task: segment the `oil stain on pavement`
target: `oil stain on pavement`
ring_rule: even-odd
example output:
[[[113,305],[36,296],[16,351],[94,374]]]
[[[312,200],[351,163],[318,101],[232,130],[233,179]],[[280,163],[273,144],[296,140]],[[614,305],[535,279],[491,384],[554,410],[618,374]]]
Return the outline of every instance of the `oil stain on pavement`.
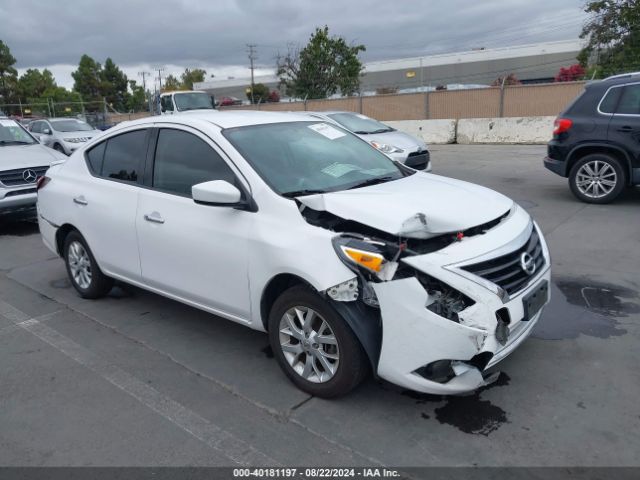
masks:
[[[638,293],[625,287],[586,280],[572,279],[558,279],[551,285],[551,300],[531,335],[535,338],[550,340],[556,340],[577,338],[581,334],[593,337],[604,338],[624,335],[627,331],[620,326],[620,319],[630,315],[640,313],[640,304],[633,300],[638,300]]]
[[[510,380],[509,376],[501,371],[498,379],[492,384],[477,390],[469,395],[461,396],[447,396],[424,394],[408,390],[403,391],[402,395],[412,398],[419,404],[423,404],[431,402],[446,403],[434,409],[435,416],[439,423],[453,426],[465,433],[487,436],[498,429],[503,424],[509,422],[506,412],[498,406],[493,404],[488,400],[484,400],[480,397],[484,391],[493,388],[508,385]],[[421,417],[428,420],[432,417],[428,413],[422,412]]]

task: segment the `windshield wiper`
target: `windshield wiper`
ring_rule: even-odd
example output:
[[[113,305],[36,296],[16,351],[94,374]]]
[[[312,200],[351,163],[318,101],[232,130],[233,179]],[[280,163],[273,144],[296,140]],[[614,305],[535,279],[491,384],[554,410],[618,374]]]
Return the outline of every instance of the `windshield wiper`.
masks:
[[[385,133],[390,132],[395,130],[391,128],[386,128],[382,129],[379,129],[368,133],[374,134]]]
[[[0,140],[0,145],[29,145],[35,143],[33,142],[27,142],[15,140]]]
[[[319,194],[326,193],[326,191],[325,190],[317,189],[303,189],[301,190],[293,191],[282,193],[282,197],[283,196],[287,198],[293,198],[298,196],[302,196],[315,194]]]
[[[373,132],[358,130],[360,131],[354,131],[353,133],[357,134],[362,135],[373,133]]]
[[[347,189],[353,189],[360,188],[373,185],[387,182],[396,179],[396,177],[392,176],[386,176],[382,177],[378,177],[369,179],[352,186]]]

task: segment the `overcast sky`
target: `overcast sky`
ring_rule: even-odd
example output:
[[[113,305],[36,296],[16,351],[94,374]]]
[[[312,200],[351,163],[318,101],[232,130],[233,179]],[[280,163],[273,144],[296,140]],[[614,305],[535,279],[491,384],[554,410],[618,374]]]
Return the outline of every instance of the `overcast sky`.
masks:
[[[305,44],[316,26],[328,25],[331,33],[345,37],[347,41],[361,43],[368,48],[360,57],[366,61],[469,50],[473,48],[506,46],[577,38],[586,17],[583,11],[584,0],[331,0],[179,0],[173,1],[151,0],[1,0],[0,5],[0,39],[9,45],[21,74],[27,67],[50,68],[58,83],[69,88],[73,86],[71,75],[82,54],[86,53],[102,63],[109,56],[133,79],[140,80],[136,72],[148,71],[157,66],[165,66],[163,74],[178,73],[186,67],[204,68],[218,79],[249,76],[246,43],[257,43],[259,74],[272,73],[277,52],[285,53],[289,44]]]

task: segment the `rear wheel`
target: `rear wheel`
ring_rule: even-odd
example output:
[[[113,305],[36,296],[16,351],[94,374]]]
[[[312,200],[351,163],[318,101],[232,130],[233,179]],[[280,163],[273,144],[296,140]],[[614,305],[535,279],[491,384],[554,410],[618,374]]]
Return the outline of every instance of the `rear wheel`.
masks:
[[[71,282],[74,287],[83,298],[92,299],[98,298],[107,294],[111,289],[113,285],[113,280],[102,273],[97,264],[97,263],[86,242],[80,233],[76,231],[71,231],[65,239],[63,253],[68,275]]]
[[[594,153],[586,156],[577,161],[570,171],[569,180],[570,187],[575,196],[581,200],[589,203],[604,204],[613,201],[623,191],[625,184],[625,175],[622,166],[618,160],[610,155],[602,153]]]
[[[315,396],[327,398],[344,395],[361,383],[368,371],[368,363],[364,352],[354,333],[337,312],[320,296],[306,287],[296,286],[284,292],[274,303],[269,319],[269,336],[272,349],[279,364],[285,373],[298,388]]]

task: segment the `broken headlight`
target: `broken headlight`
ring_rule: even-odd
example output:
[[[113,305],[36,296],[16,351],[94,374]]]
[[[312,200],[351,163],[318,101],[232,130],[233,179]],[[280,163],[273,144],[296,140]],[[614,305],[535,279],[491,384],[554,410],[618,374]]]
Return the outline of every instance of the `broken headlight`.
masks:
[[[458,313],[464,310],[475,303],[474,301],[461,292],[438,280],[425,274],[418,272],[416,276],[429,295],[429,302],[425,308],[440,316],[459,323]]]
[[[335,250],[341,260],[351,269],[357,273],[364,274],[365,278],[370,279],[386,281],[391,279],[394,275],[398,265],[396,261],[392,261],[387,258],[389,255],[387,243],[370,239],[360,236],[345,234],[333,238],[332,242]]]

